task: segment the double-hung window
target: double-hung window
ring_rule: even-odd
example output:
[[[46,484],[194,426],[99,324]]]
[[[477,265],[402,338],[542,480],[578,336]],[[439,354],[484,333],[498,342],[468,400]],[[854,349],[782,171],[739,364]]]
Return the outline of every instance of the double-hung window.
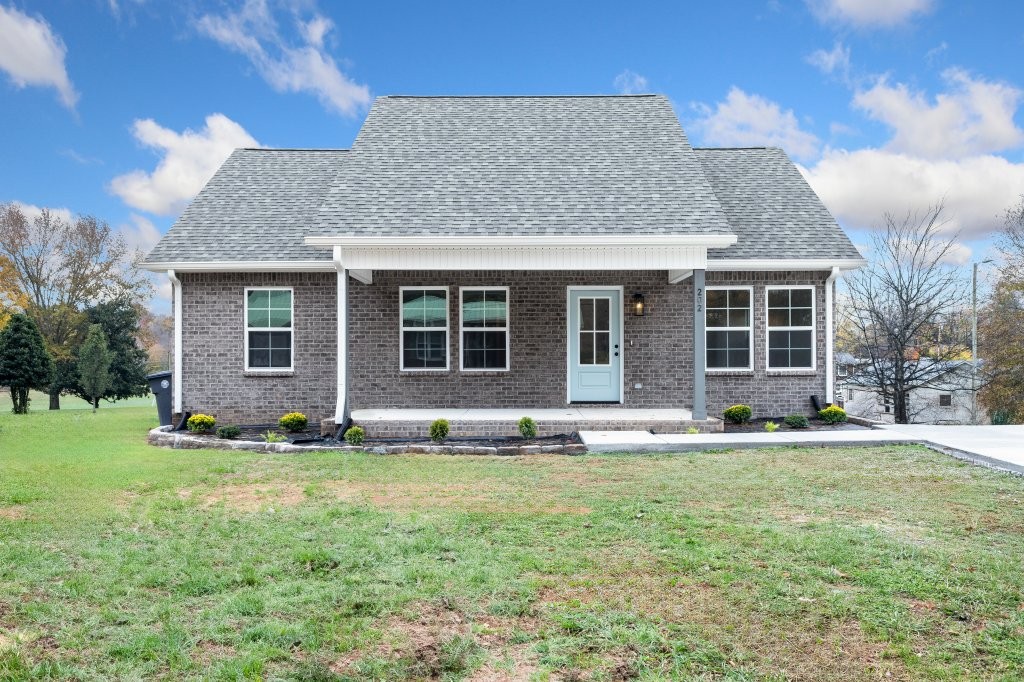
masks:
[[[751,359],[752,332],[751,331],[752,291],[751,287],[707,287],[706,292],[706,363],[707,369],[726,370],[748,370],[752,368]]]
[[[804,287],[768,287],[767,292],[767,369],[815,369],[815,341],[814,323],[815,319],[814,298],[814,288],[810,286]]]
[[[460,292],[460,323],[461,369],[479,371],[504,371],[509,369],[509,331],[508,322],[509,302],[509,287],[461,287]]]
[[[449,365],[448,338],[448,289],[444,287],[400,287],[401,318],[400,349],[401,370],[428,371],[447,370]]]
[[[293,369],[293,343],[294,339],[293,316],[293,290],[289,288],[250,288],[245,290],[245,369],[256,371],[279,370],[287,371]]]

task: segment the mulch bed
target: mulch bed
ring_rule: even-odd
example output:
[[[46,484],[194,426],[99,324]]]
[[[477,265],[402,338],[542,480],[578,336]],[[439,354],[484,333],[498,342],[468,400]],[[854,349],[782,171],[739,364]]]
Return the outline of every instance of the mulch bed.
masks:
[[[773,418],[755,419],[743,424],[736,424],[726,421],[724,425],[724,433],[765,432],[765,422],[772,421],[779,425],[778,431],[840,431],[871,430],[867,427],[846,422],[837,424],[827,424],[818,419],[809,419],[809,426],[804,429],[793,429],[785,424],[782,417]]]
[[[514,447],[534,445],[565,445],[582,443],[577,433],[545,436],[527,439],[517,436],[490,438],[451,437],[445,440],[441,445],[484,447]],[[287,432],[272,425],[241,426],[241,433],[235,440],[261,442],[269,429],[287,438],[287,442],[299,444],[315,444],[327,446],[348,445],[343,441],[338,441],[333,438],[322,438],[318,429],[308,428],[301,432]],[[363,443],[363,447],[409,445],[438,445],[427,438],[408,438],[378,439],[368,438]],[[213,432],[206,434],[196,433],[191,435],[208,440],[218,440],[217,436]]]

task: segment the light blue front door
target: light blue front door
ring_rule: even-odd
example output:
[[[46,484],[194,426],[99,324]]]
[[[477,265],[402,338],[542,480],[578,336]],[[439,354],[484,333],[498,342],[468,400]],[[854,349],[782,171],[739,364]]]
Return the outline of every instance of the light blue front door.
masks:
[[[621,350],[620,323],[622,312],[621,292],[616,289],[569,289],[569,402],[619,402],[621,398]]]

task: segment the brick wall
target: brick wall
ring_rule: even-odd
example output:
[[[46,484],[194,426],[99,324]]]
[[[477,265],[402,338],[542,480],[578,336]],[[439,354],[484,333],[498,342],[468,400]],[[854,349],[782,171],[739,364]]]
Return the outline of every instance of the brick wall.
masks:
[[[723,410],[732,404],[743,403],[751,406],[755,417],[778,417],[793,413],[814,415],[809,396],[815,393],[824,403],[825,397],[825,282],[829,272],[707,272],[706,286],[724,285],[753,286],[753,372],[709,372],[706,378],[708,415],[720,416]],[[814,299],[816,322],[816,371],[766,371],[766,287],[778,285],[815,285]]]
[[[666,272],[378,272],[370,285],[349,279],[349,392],[351,408],[510,407],[562,407],[566,399],[566,286],[571,285],[623,285],[624,329],[623,350],[625,407],[651,408],[689,407],[692,403],[692,280],[669,286]],[[335,275],[331,273],[182,274],[184,326],[184,408],[212,412],[222,422],[271,422],[286,411],[297,409],[316,419],[333,415],[335,398]],[[810,413],[810,394],[824,395],[824,272],[744,273],[707,273],[707,283],[754,286],[754,371],[707,375],[708,409],[712,416],[738,401],[750,404],[758,416],[779,416],[792,412]],[[295,371],[285,376],[247,376],[243,370],[243,293],[245,286],[292,286],[295,290]],[[817,372],[768,373],[765,368],[765,286],[776,284],[815,284]],[[509,286],[510,302],[510,371],[499,373],[459,372],[458,291],[459,286]],[[420,373],[399,371],[399,286],[449,286],[450,372]],[[633,317],[630,306],[634,291],[644,293],[648,315]]]
[[[295,410],[305,413],[313,423],[334,414],[336,385],[336,275],[332,273],[184,273],[180,275],[182,284],[183,324],[183,408],[188,411],[214,414],[220,424],[237,423],[250,424],[275,423],[282,414]],[[294,288],[294,309],[293,372],[272,375],[248,374],[244,371],[244,288],[254,286],[285,286]]]

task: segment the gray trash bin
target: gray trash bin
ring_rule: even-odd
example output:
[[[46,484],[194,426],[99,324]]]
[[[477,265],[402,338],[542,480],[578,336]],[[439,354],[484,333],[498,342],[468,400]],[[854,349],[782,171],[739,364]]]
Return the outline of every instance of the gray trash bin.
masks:
[[[148,375],[146,377],[149,382],[150,389],[156,398],[159,420],[161,426],[172,425],[172,402],[173,372],[169,371],[163,371]]]

